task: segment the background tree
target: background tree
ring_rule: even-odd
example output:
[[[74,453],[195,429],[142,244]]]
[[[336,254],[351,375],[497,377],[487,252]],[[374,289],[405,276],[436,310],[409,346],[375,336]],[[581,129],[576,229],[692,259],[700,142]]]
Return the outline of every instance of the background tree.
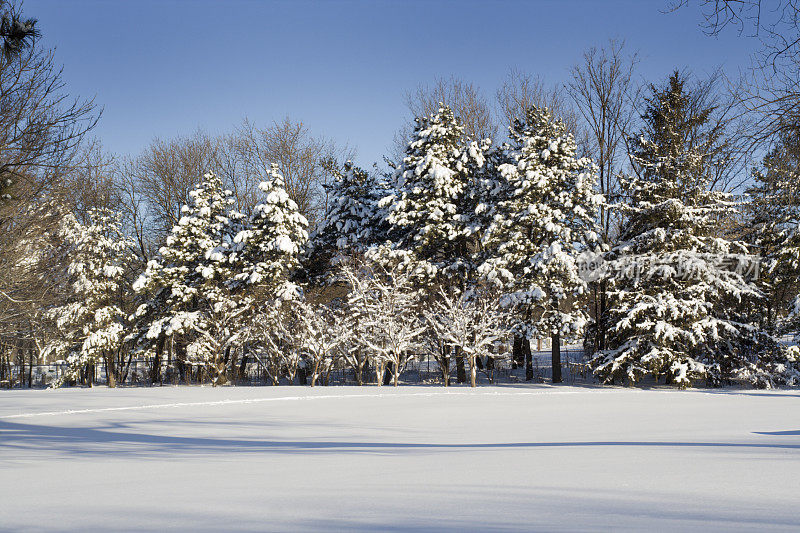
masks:
[[[407,92],[405,96],[406,105],[413,119],[435,115],[443,104],[451,109],[456,119],[462,126],[462,141],[478,141],[495,138],[498,130],[491,103],[480,88],[471,83],[456,77],[444,78],[439,76],[429,85],[420,85],[415,90]],[[395,135],[395,144],[392,156],[393,161],[401,161],[405,155],[406,148],[413,137],[415,125],[412,119]]]
[[[604,381],[626,380],[636,382],[646,375],[665,376],[667,381],[684,387],[701,378],[713,383],[754,374],[748,354],[761,350],[761,337],[742,312],[747,303],[760,299],[760,292],[743,274],[754,261],[744,244],[724,235],[718,223],[733,207],[726,194],[712,189],[713,173],[708,167],[717,141],[713,129],[705,130],[711,109],[692,109],[683,77],[676,71],[663,87],[652,87],[645,116],[646,129],[631,142],[635,147],[632,157],[638,170],[635,176],[623,181],[623,189],[629,201],[622,206],[626,218],[620,242],[608,255],[609,304],[608,349],[598,353],[593,360],[594,372]],[[691,136],[688,131],[708,133]]]
[[[553,382],[561,382],[560,341],[562,336],[571,338],[581,333],[586,317],[574,300],[586,291],[586,283],[578,274],[578,255],[597,242],[595,219],[600,201],[594,190],[595,184],[594,168],[590,160],[577,158],[574,140],[562,121],[554,119],[547,109],[528,108],[525,121],[517,120],[509,132],[513,143],[504,147],[503,163],[498,166],[497,184],[489,194],[495,199],[489,211],[492,221],[483,238],[487,259],[479,268],[487,282],[498,287],[502,291],[505,304],[514,311],[513,331],[528,342],[531,337],[548,336],[552,338]]]
[[[545,108],[549,109],[552,114],[563,122],[568,132],[576,138],[581,151],[586,151],[584,130],[580,115],[571,107],[568,96],[558,87],[549,87],[543,78],[531,75],[516,69],[511,69],[496,95],[498,121],[506,128],[513,127],[515,119],[524,120],[528,109],[532,107]]]
[[[759,313],[762,317],[762,326],[771,332],[776,332],[780,320],[790,308],[790,304],[800,290],[800,235],[797,228],[800,223],[800,145],[796,134],[783,133],[776,145],[765,155],[762,165],[753,172],[754,184],[748,191],[750,201],[745,205],[744,232],[746,240],[761,257],[761,268],[758,283],[766,297],[766,308]]]
[[[259,128],[246,119],[235,133],[236,150],[242,166],[242,174],[250,179],[266,181],[271,174],[274,165],[284,178],[284,187],[289,195],[297,204],[300,211],[310,222],[313,227],[325,211],[327,203],[324,186],[332,180],[336,163],[352,158],[354,154],[346,147],[338,147],[333,142],[320,137],[313,136],[302,121],[293,121],[288,117],[283,120],[274,122],[266,128]]]

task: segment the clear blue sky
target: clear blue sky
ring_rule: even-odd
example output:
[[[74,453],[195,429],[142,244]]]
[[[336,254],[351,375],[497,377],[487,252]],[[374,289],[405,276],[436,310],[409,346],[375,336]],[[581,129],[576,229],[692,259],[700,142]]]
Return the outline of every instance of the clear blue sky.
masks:
[[[25,0],[25,14],[38,18],[47,45],[54,46],[70,91],[94,99],[105,111],[95,134],[111,152],[135,155],[155,137],[167,138],[202,128],[212,133],[228,131],[245,116],[260,125],[288,116],[304,121],[313,132],[357,148],[357,162],[366,167],[386,153],[395,133],[407,116],[403,96],[407,91],[438,76],[454,75],[475,83],[492,97],[511,67],[543,76],[549,82],[562,84],[586,48],[620,37],[641,54],[640,75],[648,81],[661,81],[673,69],[687,67],[700,76],[721,66],[731,73],[747,65],[754,42],[731,32],[719,38],[707,38],[699,28],[700,12],[696,4],[667,15],[668,0],[414,1],[377,1],[135,0]]]

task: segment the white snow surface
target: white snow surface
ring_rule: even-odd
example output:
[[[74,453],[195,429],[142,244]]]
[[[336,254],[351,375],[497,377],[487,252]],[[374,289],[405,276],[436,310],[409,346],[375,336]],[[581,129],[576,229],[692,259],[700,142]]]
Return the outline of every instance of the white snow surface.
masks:
[[[800,475],[800,395],[799,391],[647,390],[536,385],[483,388],[383,387],[220,387],[107,388],[0,392],[0,530],[55,531],[458,531],[666,531],[799,530],[798,490]]]

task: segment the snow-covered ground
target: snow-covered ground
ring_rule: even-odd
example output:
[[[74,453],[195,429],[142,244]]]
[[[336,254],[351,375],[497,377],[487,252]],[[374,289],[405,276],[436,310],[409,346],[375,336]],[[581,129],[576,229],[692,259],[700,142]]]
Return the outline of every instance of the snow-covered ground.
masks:
[[[434,387],[222,388],[182,387],[0,392],[0,530],[289,531],[560,530],[799,530],[800,518],[800,391],[693,391],[604,389],[538,386],[467,389]]]

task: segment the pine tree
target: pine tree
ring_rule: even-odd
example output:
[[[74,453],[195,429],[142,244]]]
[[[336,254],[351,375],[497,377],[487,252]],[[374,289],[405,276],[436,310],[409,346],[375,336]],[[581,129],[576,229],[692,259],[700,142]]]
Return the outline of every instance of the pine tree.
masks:
[[[629,202],[620,207],[626,217],[619,244],[608,253],[605,267],[609,282],[608,349],[598,352],[592,362],[596,376],[606,382],[621,380],[633,383],[647,376],[665,376],[668,381],[684,388],[700,378],[714,385],[731,378],[755,379],[760,370],[752,362],[763,338],[739,311],[760,298],[760,292],[744,274],[756,263],[744,243],[727,238],[720,229],[721,221],[728,219],[736,207],[728,195],[712,190],[710,156],[717,141],[706,126],[710,109],[694,111],[689,107],[690,97],[679,74],[674,73],[664,88],[653,88],[644,117],[647,127],[639,137],[631,140],[634,149],[631,155],[637,170],[636,175],[622,180],[622,189]]]
[[[316,231],[313,239],[315,248],[335,251],[341,253],[362,252],[371,244],[380,239],[380,230],[381,219],[378,206],[379,200],[386,196],[387,191],[381,182],[348,160],[341,169],[335,173],[333,183],[326,186],[329,196],[328,207],[320,229]]]
[[[86,370],[104,362],[109,387],[115,387],[118,369],[115,363],[123,342],[127,315],[124,309],[124,296],[127,285],[126,277],[136,258],[132,250],[134,245],[122,232],[118,215],[102,208],[89,211],[89,224],[83,225],[69,214],[64,228],[70,261],[67,271],[71,281],[71,292],[68,296],[69,302],[48,312],[49,316],[55,320],[61,336],[47,347],[46,352],[52,353],[58,358],[66,357],[70,368],[53,386],[59,386],[67,382],[79,379]],[[86,383],[93,384],[90,378]]]
[[[794,309],[793,300],[800,290],[800,233],[797,228],[800,223],[800,133],[785,133],[764,158],[762,166],[753,172],[754,185],[747,191],[751,201],[746,205],[744,231],[748,242],[761,257],[761,266],[758,284],[765,294],[767,304],[761,314],[763,323],[768,331],[775,332],[781,318]]]
[[[262,182],[259,186],[264,195],[263,201],[256,205],[248,223],[235,234],[233,252],[228,260],[235,272],[230,285],[239,291],[261,291],[260,296],[268,301],[276,299],[290,300],[300,296],[300,287],[292,281],[292,275],[300,267],[299,258],[308,241],[307,220],[299,211],[297,204],[291,199],[285,189],[283,177],[276,166],[272,166],[270,180]]]
[[[231,226],[230,209],[234,201],[231,192],[223,188],[220,178],[213,174],[206,174],[198,187],[189,193],[190,203],[182,208],[182,217],[167,238],[157,257],[149,262],[144,272],[134,284],[134,290],[149,295],[149,301],[138,309],[136,315],[144,329],[143,339],[156,346],[154,369],[160,366],[160,349],[170,340],[178,352],[179,361],[200,364],[216,384],[225,382],[225,368],[223,354],[233,336],[232,321],[241,310],[228,287],[228,282],[234,275],[229,259]]]
[[[391,194],[390,186],[385,180],[375,176],[347,161],[342,168],[335,171],[333,183],[325,186],[329,196],[327,209],[321,225],[311,234],[309,254],[304,259],[304,265],[311,278],[327,278],[336,273],[335,265],[344,258],[363,254],[369,247],[385,242],[387,226],[385,209],[378,206],[380,201]]]
[[[477,170],[483,167],[490,140],[463,142],[463,131],[449,107],[442,105],[438,112],[430,116],[416,119],[416,126],[402,164],[396,172],[396,193],[382,200],[379,205],[387,208],[388,236],[392,246],[379,249],[373,256],[389,263],[398,263],[413,271],[415,275],[427,281],[438,280],[463,286],[474,270],[477,238],[480,229],[475,222],[472,188]]]
[[[553,342],[553,382],[561,382],[560,343],[562,337],[574,338],[581,333],[587,317],[577,300],[586,292],[587,283],[579,274],[579,256],[597,243],[595,217],[602,199],[594,192],[595,170],[590,160],[577,157],[575,142],[561,121],[555,120],[547,109],[532,107],[527,110],[525,120],[516,120],[510,130],[511,143],[503,147],[496,164],[496,178],[485,185],[486,199],[478,211],[486,211],[491,220],[482,241],[486,257],[480,269],[486,280],[503,290],[505,305],[514,312],[514,333],[529,340],[533,337],[550,336]]]

